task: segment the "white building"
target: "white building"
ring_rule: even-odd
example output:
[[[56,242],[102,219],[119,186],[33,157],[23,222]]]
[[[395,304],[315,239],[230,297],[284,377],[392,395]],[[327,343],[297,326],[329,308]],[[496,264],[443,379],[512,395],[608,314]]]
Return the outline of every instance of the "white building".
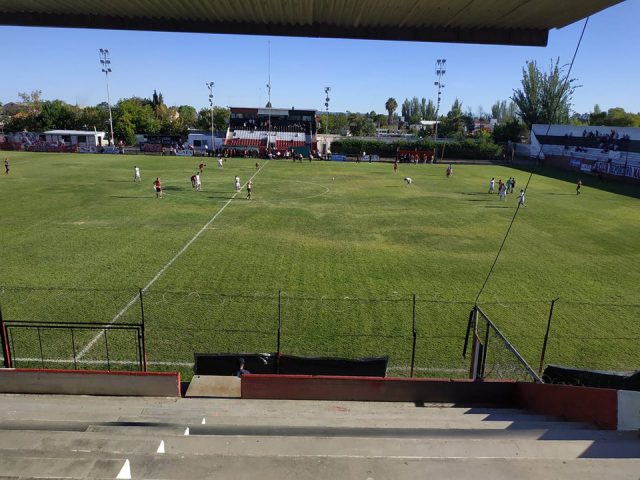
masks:
[[[107,134],[103,131],[89,131],[67,130],[52,130],[44,132],[47,143],[57,143],[63,145],[76,145],[80,151],[96,151],[97,147],[109,144],[105,138]]]
[[[187,143],[195,148],[195,150],[200,151],[204,150],[206,145],[207,149],[213,151],[223,147],[226,132],[222,132],[214,131],[214,137],[212,137],[211,131],[199,130],[189,130],[188,134]]]

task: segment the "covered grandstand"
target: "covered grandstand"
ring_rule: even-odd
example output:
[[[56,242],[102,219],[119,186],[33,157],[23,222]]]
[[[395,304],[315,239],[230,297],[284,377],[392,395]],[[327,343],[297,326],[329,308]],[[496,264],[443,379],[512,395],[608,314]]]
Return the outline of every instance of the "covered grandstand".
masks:
[[[306,155],[317,150],[317,133],[316,110],[306,109],[306,110],[271,108],[247,108],[231,107],[230,112],[230,120],[229,127],[224,144],[224,148],[234,150],[246,150],[257,151],[262,155],[290,152],[302,153]]]
[[[560,125],[534,124],[532,128],[531,135],[530,156],[544,159],[545,164],[569,170],[578,170],[584,172],[640,180],[640,128],[634,127]]]

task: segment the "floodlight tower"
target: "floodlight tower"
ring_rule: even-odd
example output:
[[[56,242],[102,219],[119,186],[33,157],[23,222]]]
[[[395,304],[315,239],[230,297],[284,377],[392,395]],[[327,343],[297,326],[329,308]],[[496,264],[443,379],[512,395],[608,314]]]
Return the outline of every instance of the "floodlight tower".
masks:
[[[327,137],[328,133],[328,129],[329,121],[328,123],[329,114],[328,116],[329,104],[330,100],[329,93],[331,91],[331,87],[328,86],[324,88],[324,90],[326,95],[325,102],[326,113],[325,118],[325,126],[324,130],[325,136],[325,153],[329,152],[328,151],[328,139]]]
[[[105,74],[107,94],[108,106],[109,112],[110,134],[110,144],[115,145],[113,127],[112,115],[112,111],[110,101],[110,94],[109,89],[108,76],[112,71],[111,67],[110,54],[108,49],[99,48],[99,54],[101,67],[101,71]]]
[[[215,87],[215,83],[213,82],[206,82],[206,85],[209,91],[209,95],[208,98],[210,106],[211,114],[211,128],[212,140],[211,151],[212,153],[215,145],[214,136],[213,108],[214,106],[213,103],[213,88]]]
[[[433,84],[438,87],[437,99],[436,114],[435,134],[434,141],[437,142],[438,123],[438,117],[439,109],[441,101],[441,91],[445,86],[442,82],[442,78],[446,72],[446,59],[437,59],[436,64],[435,72],[438,80]]]

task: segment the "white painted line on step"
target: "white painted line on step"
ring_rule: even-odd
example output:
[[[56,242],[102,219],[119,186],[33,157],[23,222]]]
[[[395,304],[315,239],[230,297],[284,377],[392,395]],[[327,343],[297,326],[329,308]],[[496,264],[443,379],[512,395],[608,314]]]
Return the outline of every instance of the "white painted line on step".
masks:
[[[184,436],[189,436],[190,434],[190,432],[189,427],[187,427],[184,432]]]
[[[144,292],[154,284],[162,275],[199,237],[216,219],[236,197],[240,192],[236,191],[233,195],[222,207],[175,255],[172,259],[163,266],[142,290]],[[113,324],[127,312],[138,300],[139,296],[135,295],[114,317],[109,323],[109,326]],[[94,346],[106,329],[102,329],[95,336],[77,355],[77,359],[82,359],[87,352]],[[253,179],[264,167],[268,163],[268,159],[250,178],[249,181]]]
[[[164,440],[162,440],[159,445],[157,450],[156,453],[160,454],[164,454],[165,452],[165,447]]]
[[[126,459],[120,471],[116,477],[116,479],[127,480],[131,480],[131,476],[130,463],[128,459]]]

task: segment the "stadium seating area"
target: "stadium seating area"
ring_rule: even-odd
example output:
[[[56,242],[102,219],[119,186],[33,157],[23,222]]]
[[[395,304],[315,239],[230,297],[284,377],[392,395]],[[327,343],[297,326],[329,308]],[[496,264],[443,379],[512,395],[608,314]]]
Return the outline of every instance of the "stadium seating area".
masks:
[[[239,128],[229,132],[224,146],[257,147],[267,147],[268,139],[270,135],[272,142],[275,138],[275,149],[281,151],[289,149],[293,147],[304,147],[306,143],[306,136],[304,132],[284,131],[271,131],[271,133],[265,130]]]
[[[531,157],[537,157],[540,152],[542,158],[554,157],[566,159],[569,166],[573,169],[579,169],[584,172],[591,171],[610,175],[628,177],[640,179],[640,128],[626,127],[602,127],[563,125],[534,125],[532,129],[530,152]]]

